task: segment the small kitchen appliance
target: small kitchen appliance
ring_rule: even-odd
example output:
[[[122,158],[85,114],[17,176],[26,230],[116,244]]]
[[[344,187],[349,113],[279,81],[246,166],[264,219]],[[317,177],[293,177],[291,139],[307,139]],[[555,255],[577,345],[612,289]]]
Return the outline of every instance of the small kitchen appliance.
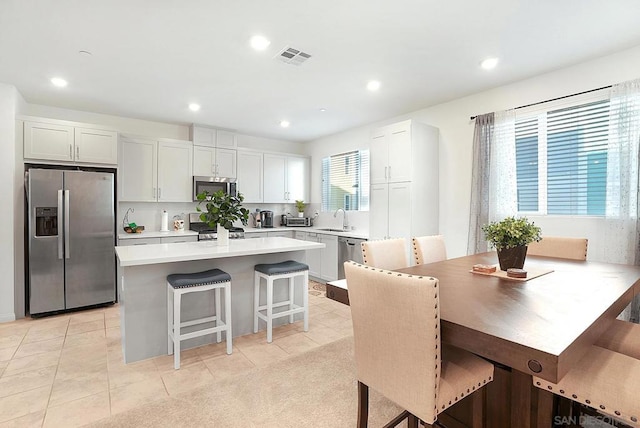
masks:
[[[283,216],[283,221],[281,225],[283,226],[292,227],[308,227],[312,226],[311,218],[307,217],[293,217]]]
[[[265,228],[272,228],[274,227],[273,222],[274,216],[273,211],[264,210],[266,211],[260,211],[262,227]]]
[[[198,232],[198,240],[200,241],[217,240],[217,232],[216,228],[212,228],[206,223],[201,221],[199,217],[201,213],[189,213],[189,228],[190,230]],[[234,227],[229,230],[229,239],[244,239],[244,228],[238,228]]]
[[[230,194],[233,196],[237,196],[236,179],[232,178],[215,177],[193,176],[193,201],[198,201],[197,195],[205,191],[210,195],[220,190],[226,194]]]

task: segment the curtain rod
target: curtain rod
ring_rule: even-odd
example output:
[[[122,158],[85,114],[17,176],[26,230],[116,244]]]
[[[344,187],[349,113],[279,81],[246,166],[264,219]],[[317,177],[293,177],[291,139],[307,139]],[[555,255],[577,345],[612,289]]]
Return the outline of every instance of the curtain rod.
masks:
[[[546,103],[563,99],[576,96],[585,94],[606,89],[612,88],[612,84],[607,86],[605,86],[598,88],[589,90],[573,94],[563,96],[543,101],[541,101],[529,104],[516,107],[513,109],[515,110],[528,107]],[[469,120],[474,120],[479,116],[471,116]]]

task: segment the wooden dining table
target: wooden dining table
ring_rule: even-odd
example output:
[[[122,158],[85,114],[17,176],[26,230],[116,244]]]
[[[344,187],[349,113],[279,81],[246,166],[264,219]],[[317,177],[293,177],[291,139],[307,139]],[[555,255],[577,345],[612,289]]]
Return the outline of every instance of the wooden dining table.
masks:
[[[414,266],[398,270],[404,273],[434,277],[439,279],[442,341],[474,353],[496,363],[495,380],[486,388],[485,427],[551,427],[554,410],[554,399],[551,393],[535,388],[532,383],[532,374],[556,383],[580,360],[601,335],[605,335],[615,319],[640,291],[640,266],[634,266],[533,256],[528,256],[524,268],[531,271],[552,270],[544,275],[523,281],[478,274],[470,272],[474,264],[497,265],[496,252],[488,252],[430,264]],[[463,402],[447,414],[449,426],[465,426],[466,410]]]

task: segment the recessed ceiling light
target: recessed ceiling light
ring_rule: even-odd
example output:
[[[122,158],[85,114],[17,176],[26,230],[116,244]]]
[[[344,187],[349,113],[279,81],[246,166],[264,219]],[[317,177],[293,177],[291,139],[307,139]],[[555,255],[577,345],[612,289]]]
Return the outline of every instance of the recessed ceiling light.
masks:
[[[64,79],[57,77],[55,77],[50,80],[53,85],[60,88],[65,87],[68,85],[68,82]]]
[[[198,104],[194,103],[190,103],[188,107],[189,107],[190,110],[195,112],[200,110],[201,106]]]
[[[319,111],[321,112],[325,112],[328,110],[325,108],[320,108]]]
[[[495,57],[491,57],[493,58],[488,58],[482,61],[480,65],[483,69],[488,70],[490,70],[496,67],[499,61],[499,59]]]
[[[381,84],[379,81],[374,80],[367,82],[367,89],[370,91],[376,91],[380,88]]]
[[[280,126],[284,128],[288,128],[290,126],[290,122],[286,120],[282,120],[280,123]]]
[[[251,37],[250,43],[253,49],[260,51],[264,50],[269,46],[271,42],[263,36],[259,35],[258,35]]]

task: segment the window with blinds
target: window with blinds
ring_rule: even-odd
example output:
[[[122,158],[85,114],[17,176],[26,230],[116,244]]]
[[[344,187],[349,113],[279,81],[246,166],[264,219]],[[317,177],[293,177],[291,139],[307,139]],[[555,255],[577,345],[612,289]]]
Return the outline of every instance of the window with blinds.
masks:
[[[322,161],[322,211],[333,211],[338,209],[368,211],[369,207],[369,150],[358,150],[326,157]]]
[[[518,119],[516,123],[516,160],[518,211],[526,213],[536,213],[554,215],[591,215],[600,216],[605,215],[607,167],[607,151],[609,127],[609,100],[599,100],[579,105],[550,110]]]

